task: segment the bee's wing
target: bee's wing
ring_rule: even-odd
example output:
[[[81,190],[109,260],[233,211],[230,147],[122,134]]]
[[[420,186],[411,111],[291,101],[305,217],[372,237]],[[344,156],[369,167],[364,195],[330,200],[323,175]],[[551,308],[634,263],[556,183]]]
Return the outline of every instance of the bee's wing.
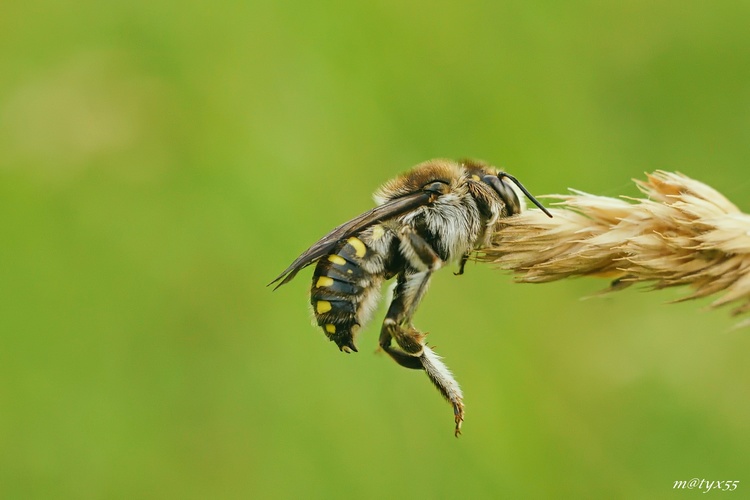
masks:
[[[291,265],[268,285],[279,282],[274,289],[292,280],[298,271],[313,263],[322,257],[329,254],[340,241],[368,227],[383,221],[403,214],[428,203],[432,193],[421,191],[390,200],[335,228],[299,256]]]

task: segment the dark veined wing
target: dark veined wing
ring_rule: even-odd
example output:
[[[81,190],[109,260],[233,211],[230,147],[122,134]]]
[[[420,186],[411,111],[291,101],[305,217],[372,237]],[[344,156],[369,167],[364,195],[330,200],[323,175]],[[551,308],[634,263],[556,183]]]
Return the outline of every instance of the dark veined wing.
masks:
[[[274,289],[292,280],[300,270],[329,254],[340,241],[373,225],[400,215],[428,203],[432,194],[428,192],[421,191],[390,200],[335,228],[304,252],[285,270],[269,284],[269,286],[280,281]]]

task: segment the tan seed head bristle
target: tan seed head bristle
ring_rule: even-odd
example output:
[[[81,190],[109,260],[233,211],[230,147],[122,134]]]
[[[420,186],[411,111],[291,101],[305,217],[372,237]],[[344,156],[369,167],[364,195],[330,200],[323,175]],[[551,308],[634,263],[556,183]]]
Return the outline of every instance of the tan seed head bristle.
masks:
[[[707,185],[678,173],[658,171],[647,175],[647,181],[634,181],[647,198],[611,198],[574,191],[569,195],[550,195],[546,197],[559,200],[551,211],[554,217],[550,219],[538,210],[531,210],[499,221],[497,231],[489,247],[481,250],[477,258],[518,274],[516,281],[534,283],[549,282],[572,276],[600,276],[619,279],[611,289],[620,289],[639,282],[650,283],[655,289],[688,284],[694,291],[682,300],[697,298],[724,292],[711,306],[716,307],[729,303],[738,304],[732,314],[750,313],[750,215],[744,213],[717,191]],[[750,320],[745,320],[739,326],[750,326]]]

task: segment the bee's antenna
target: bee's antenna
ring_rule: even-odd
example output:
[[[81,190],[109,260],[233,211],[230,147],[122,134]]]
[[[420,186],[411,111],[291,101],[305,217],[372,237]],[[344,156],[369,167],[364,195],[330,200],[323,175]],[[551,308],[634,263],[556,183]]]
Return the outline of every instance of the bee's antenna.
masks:
[[[512,181],[524,194],[527,198],[531,201],[539,208],[549,217],[552,218],[552,214],[519,182],[516,178],[511,175],[504,172],[500,172],[497,176],[501,178],[505,177]]]

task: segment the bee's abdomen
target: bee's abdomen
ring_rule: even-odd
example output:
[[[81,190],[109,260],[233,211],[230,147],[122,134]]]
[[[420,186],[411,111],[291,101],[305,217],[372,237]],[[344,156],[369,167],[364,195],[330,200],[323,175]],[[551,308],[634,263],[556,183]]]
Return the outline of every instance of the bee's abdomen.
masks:
[[[351,237],[331,254],[319,261],[313,275],[311,293],[311,303],[316,320],[330,340],[334,341],[342,351],[357,350],[354,341],[354,335],[359,327],[365,322],[377,296],[382,278],[382,258],[357,237]]]

